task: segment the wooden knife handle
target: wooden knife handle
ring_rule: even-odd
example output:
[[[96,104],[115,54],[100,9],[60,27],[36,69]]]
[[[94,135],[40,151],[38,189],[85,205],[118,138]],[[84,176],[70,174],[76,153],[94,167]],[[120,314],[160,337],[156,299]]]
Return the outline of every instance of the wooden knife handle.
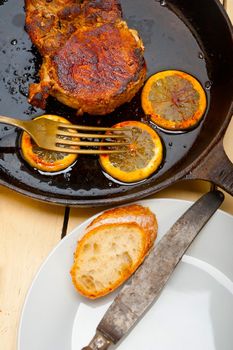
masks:
[[[83,348],[82,350],[107,350],[112,343],[112,342],[105,338],[101,332],[97,331],[94,337],[91,341],[89,345]]]

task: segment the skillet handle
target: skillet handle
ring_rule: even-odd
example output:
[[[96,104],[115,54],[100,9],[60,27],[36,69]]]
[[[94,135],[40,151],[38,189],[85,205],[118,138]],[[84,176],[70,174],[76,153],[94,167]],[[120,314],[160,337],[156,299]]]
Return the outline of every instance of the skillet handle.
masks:
[[[223,140],[221,139],[212,149],[204,159],[186,176],[186,179],[194,179],[205,180],[209,181],[218,186],[233,196],[233,163],[229,159],[226,154],[223,147]]]

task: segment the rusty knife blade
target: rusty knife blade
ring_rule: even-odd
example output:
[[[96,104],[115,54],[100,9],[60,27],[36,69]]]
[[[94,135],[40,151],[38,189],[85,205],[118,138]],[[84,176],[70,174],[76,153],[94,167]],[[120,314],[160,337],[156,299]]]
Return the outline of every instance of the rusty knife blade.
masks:
[[[204,195],[185,212],[155,246],[143,263],[126,285],[122,289],[108,309],[97,327],[97,331],[95,336],[87,347],[82,350],[104,350],[108,349],[110,345],[115,344],[128,332],[141,317],[149,307],[159,296],[166,283],[185,252],[200,231],[223,202],[224,196],[221,191],[211,191]]]

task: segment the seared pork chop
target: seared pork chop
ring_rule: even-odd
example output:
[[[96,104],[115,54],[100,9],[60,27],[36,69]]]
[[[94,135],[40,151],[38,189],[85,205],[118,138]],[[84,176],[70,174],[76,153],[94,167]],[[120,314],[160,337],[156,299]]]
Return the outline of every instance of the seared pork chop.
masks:
[[[80,4],[78,1],[70,0],[63,1],[55,0],[26,0],[26,30],[43,57],[43,62],[40,72],[40,84],[31,84],[29,94],[29,102],[37,107],[45,108],[47,96],[51,95],[55,97],[61,102],[77,110],[79,114],[85,113],[103,115],[109,113],[122,104],[131,100],[143,84],[146,76],[146,68],[143,53],[143,45],[136,31],[128,28],[126,22],[122,20],[121,6],[117,0],[86,0]]]

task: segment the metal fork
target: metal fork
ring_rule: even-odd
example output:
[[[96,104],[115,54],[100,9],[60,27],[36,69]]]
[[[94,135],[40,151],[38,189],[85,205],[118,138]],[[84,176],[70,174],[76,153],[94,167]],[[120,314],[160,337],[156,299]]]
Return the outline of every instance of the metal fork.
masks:
[[[57,122],[46,118],[35,119],[28,121],[24,121],[4,116],[0,116],[0,123],[9,124],[20,128],[28,133],[39,147],[54,151],[67,153],[86,154],[92,154],[121,153],[125,151],[123,148],[121,150],[119,146],[127,145],[126,136],[123,132],[130,129],[124,128],[98,127],[76,125]],[[80,149],[81,146],[90,147],[102,147],[106,146],[110,147],[114,146],[114,149]],[[82,141],[81,138],[88,139],[105,139],[105,141]],[[109,134],[91,133],[94,132],[112,132]],[[85,131],[89,133],[78,132],[80,131]]]

